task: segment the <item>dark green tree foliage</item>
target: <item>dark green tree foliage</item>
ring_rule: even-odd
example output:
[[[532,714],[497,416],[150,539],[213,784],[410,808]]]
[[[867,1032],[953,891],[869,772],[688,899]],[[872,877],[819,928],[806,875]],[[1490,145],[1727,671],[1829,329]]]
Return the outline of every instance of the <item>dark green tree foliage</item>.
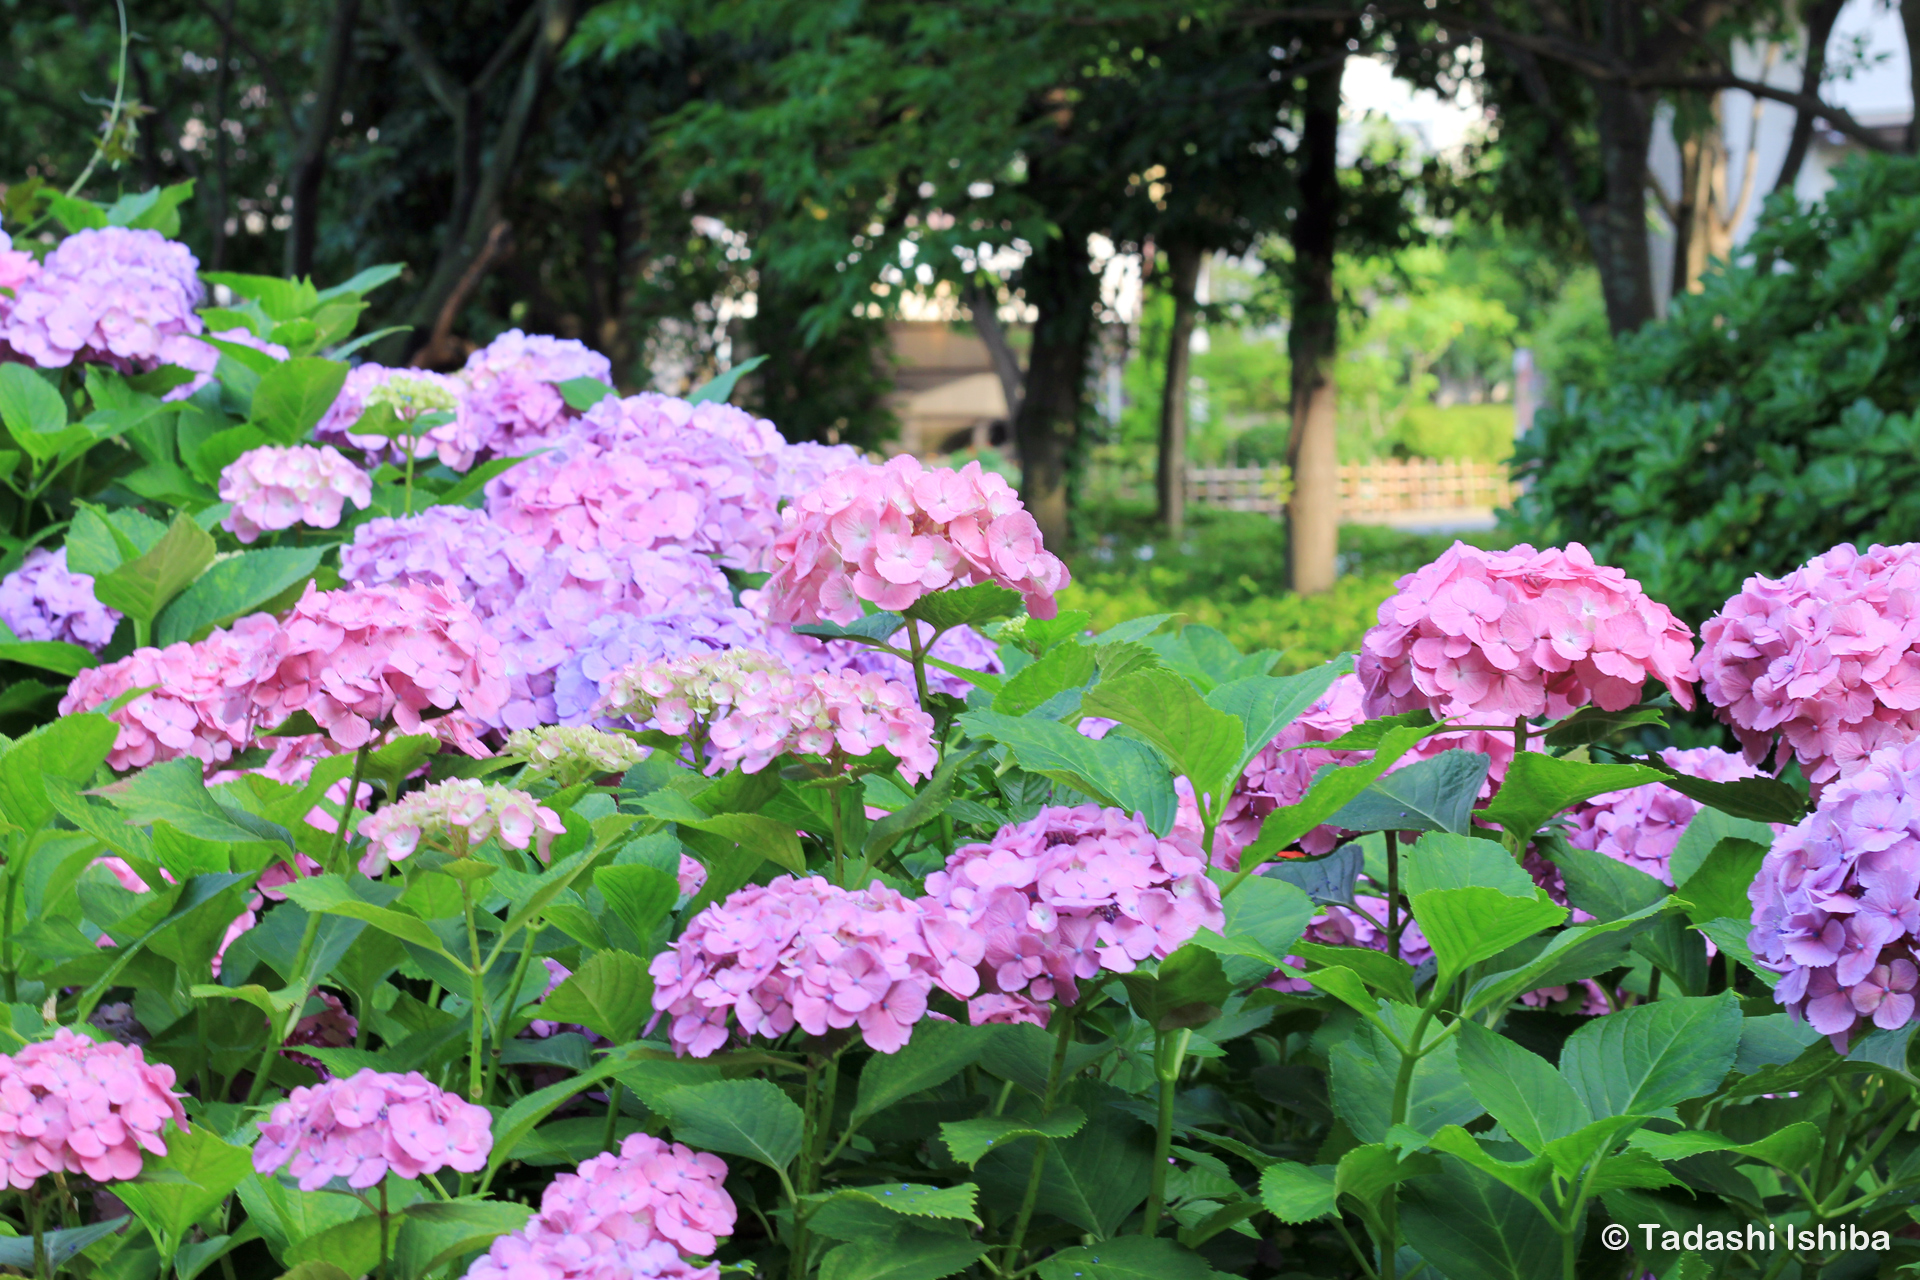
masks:
[[[1703,292],[1676,300],[1669,318],[1622,342],[1607,388],[1544,407],[1517,454],[1518,472],[1531,483],[1506,526],[1540,545],[1582,541],[1600,562],[1622,566],[1655,597],[1697,626],[1755,572],[1776,576],[1838,543],[1907,542],[1920,525],[1920,345],[1920,160],[1885,156],[1859,159],[1842,168],[1824,204],[1801,211],[1785,200],[1770,201],[1741,263],[1707,275]]]

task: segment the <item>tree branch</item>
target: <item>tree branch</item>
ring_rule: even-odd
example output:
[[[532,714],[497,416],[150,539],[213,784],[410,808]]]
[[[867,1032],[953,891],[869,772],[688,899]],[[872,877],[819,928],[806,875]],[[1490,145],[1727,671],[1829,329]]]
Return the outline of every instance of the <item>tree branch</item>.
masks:
[[[1844,0],[1815,0],[1805,19],[1807,46],[1802,76],[1802,94],[1816,97],[1825,71],[1826,46]],[[1800,110],[1797,114],[1788,149],[1772,188],[1775,192],[1792,189],[1809,147],[1816,113]]]
[[[411,27],[403,10],[403,0],[387,0],[384,10],[384,26],[418,69],[430,93],[454,120],[461,121],[465,118],[467,90],[435,57]]]
[[[289,130],[296,130],[297,124],[293,117],[293,102],[270,62],[260,51],[228,18],[213,7],[209,0],[195,0],[201,11],[215,23],[224,36],[240,48],[255,64],[262,82],[281,113]]]
[[[1902,147],[1879,136],[1844,109],[1826,103],[1816,96],[1785,89],[1729,73],[1716,74],[1628,77],[1624,80],[1630,87],[1654,89],[1682,89],[1706,91],[1729,89],[1742,90],[1756,97],[1783,103],[1826,120],[1837,131],[1872,150],[1884,152],[1898,152]]]

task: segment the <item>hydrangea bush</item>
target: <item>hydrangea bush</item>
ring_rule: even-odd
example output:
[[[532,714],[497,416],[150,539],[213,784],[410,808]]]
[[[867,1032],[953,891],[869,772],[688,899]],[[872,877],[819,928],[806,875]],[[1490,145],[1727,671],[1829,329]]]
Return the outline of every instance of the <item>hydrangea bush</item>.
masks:
[[[1908,1214],[1920,1182],[1910,1050],[1920,996],[1920,745],[1910,608],[1920,547],[1841,548],[1750,582],[1700,634],[1579,545],[1489,553],[1460,545],[1399,583],[1358,653],[1288,677],[1206,628],[1146,617],[1099,632],[1055,600],[1068,571],[997,477],[799,443],[716,396],[619,395],[605,359],[578,342],[510,331],[440,373],[352,363],[352,322],[383,269],[338,286],[200,274],[184,248],[130,222],[0,249],[5,559],[0,566],[0,1108],[0,1268],[31,1275],[536,1280],[749,1275],[786,1280],[1690,1277],[1843,1275],[1870,1249],[1882,1273],[1920,1258]],[[1703,698],[1744,749],[1669,745],[1664,714]],[[1764,1249],[1731,1225],[1769,1223]]]

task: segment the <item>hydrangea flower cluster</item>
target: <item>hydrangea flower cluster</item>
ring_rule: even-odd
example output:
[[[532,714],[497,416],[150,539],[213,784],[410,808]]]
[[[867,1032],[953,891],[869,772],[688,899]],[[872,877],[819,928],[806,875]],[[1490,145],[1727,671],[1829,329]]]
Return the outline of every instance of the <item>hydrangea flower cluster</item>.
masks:
[[[578,1233],[545,1226],[543,1215],[535,1217],[520,1231],[497,1237],[488,1251],[466,1273],[467,1280],[718,1280],[720,1272],[717,1262],[700,1265],[684,1260],[668,1240],[642,1237],[615,1239],[601,1232]]]
[[[910,781],[931,775],[938,762],[932,717],[919,707],[912,687],[873,673],[825,672],[802,675],[775,675],[764,689],[743,690],[734,712],[713,725],[710,741],[713,749],[708,771],[719,772],[738,764],[747,772],[757,772],[782,753],[829,758],[837,751],[855,759],[884,749],[900,760],[900,773]]]
[[[0,229],[0,288],[16,293],[39,273],[40,265],[29,251],[13,249],[11,236]],[[0,293],[0,335],[3,335],[5,322],[12,306],[13,297]]]
[[[366,362],[350,370],[340,393],[314,428],[313,438],[321,443],[360,449],[371,466],[383,462],[403,463],[407,456],[407,440],[353,431],[366,411],[383,403],[405,420],[436,412],[452,412],[453,419],[418,434],[414,458],[434,457],[457,472],[469,469],[486,440],[482,428],[466,403],[466,385],[455,377],[423,370],[392,368]]]
[[[1065,566],[1042,546],[1039,528],[1002,477],[971,462],[958,471],[926,468],[912,455],[900,455],[882,465],[866,464],[839,470],[788,507],[773,551],[774,573],[766,585],[773,619],[783,623],[830,621],[845,623],[861,617],[863,600],[889,610],[905,610],[927,592],[990,582],[1021,592],[1031,616],[1050,619],[1056,612],[1053,595],[1070,581]]]
[[[1366,633],[1357,664],[1369,717],[1425,708],[1439,718],[1468,717],[1472,724],[1509,724],[1521,717],[1564,716],[1589,703],[1614,711],[1634,705],[1647,678],[1659,679],[1683,707],[1692,707],[1694,670],[1690,630],[1618,569],[1596,565],[1580,543],[1538,552],[1526,544],[1498,553],[1456,543],[1438,559],[1397,582],[1398,593],[1380,605],[1378,624]]]
[[[146,1062],[140,1048],[114,1042],[98,1043],[63,1027],[50,1040],[30,1044],[13,1055],[0,1055],[0,1157],[9,1187],[24,1191],[49,1172],[80,1174],[99,1182],[128,1180],[142,1172],[143,1151],[162,1156],[168,1153],[162,1130],[169,1120],[184,1131],[188,1120],[175,1092],[172,1067]]]
[[[331,446],[267,446],[244,452],[221,472],[218,495],[233,507],[221,524],[245,544],[254,542],[265,532],[282,530],[300,524],[318,528],[336,528],[346,501],[364,510],[372,499],[371,478]]]
[[[1741,740],[1748,760],[1757,765],[1792,752],[1815,788],[1859,769],[1874,751],[1920,736],[1920,613],[1912,604],[1920,583],[1920,542],[1888,547],[1875,544],[1864,554],[1843,543],[1778,580],[1755,575],[1702,629],[1701,677],[1706,697]]]
[[[468,389],[463,401],[472,419],[483,456],[512,456],[536,445],[537,441],[562,427],[571,412],[554,384],[587,377],[611,386],[612,376],[610,360],[577,340],[525,333],[512,328],[470,354],[460,374]]]
[[[121,615],[96,600],[92,576],[70,572],[67,565],[65,546],[56,549],[36,548],[30,550],[20,568],[0,579],[0,619],[21,641],[56,641],[74,644],[98,652],[110,641]]]
[[[1754,907],[1748,943],[1761,963],[1783,975],[1773,991],[1777,1002],[1824,1034],[1844,1053],[1851,1034],[1868,1022],[1883,1029],[1898,1029],[1913,1020],[1920,967],[1916,965],[1915,939],[1920,933],[1920,792],[1920,741],[1878,749],[1858,770],[1826,787],[1813,814],[1775,839],[1748,894]]]
[[[37,272],[22,273],[17,264],[6,273],[15,277],[13,302],[0,317],[0,343],[42,368],[63,368],[75,361],[107,363],[124,372],[147,371],[164,364],[191,365],[206,348],[194,339],[204,327],[195,310],[205,296],[197,274],[199,264],[188,248],[151,230],[108,227],[81,230],[65,238],[49,253]]]
[[[557,815],[526,792],[468,779],[449,779],[408,794],[378,810],[363,822],[358,831],[370,841],[371,875],[416,851],[423,842],[455,857],[463,857],[495,836],[503,846],[524,851],[532,845],[543,860],[552,838],[566,830]]]
[[[136,688],[151,689],[109,715],[121,727],[107,762],[118,771],[192,755],[209,769],[222,764],[247,746],[254,726],[251,694],[254,685],[271,666],[280,627],[270,615],[256,614],[237,621],[231,629],[217,629],[202,641],[136,649],[126,658],[80,671],[58,706],[62,716],[93,710]]]
[[[621,774],[647,758],[651,750],[626,736],[589,727],[545,726],[515,731],[506,738],[504,753],[525,760],[524,774],[532,778],[550,780],[561,787],[612,774]]]
[[[727,1044],[730,1017],[743,1037],[777,1038],[797,1026],[810,1036],[857,1025],[868,1047],[889,1054],[908,1043],[914,1024],[926,1015],[928,996],[935,986],[962,1000],[978,991],[982,939],[937,903],[909,900],[876,881],[866,890],[844,890],[819,877],[780,876],[767,885],[746,887],[698,914],[670,949],[653,958],[654,1009],[671,1017],[669,1037],[677,1052],[705,1058]]]
[[[1656,783],[1595,796],[1571,811],[1568,841],[1576,847],[1598,851],[1672,885],[1670,858],[1684,831],[1702,807],[1700,803],[1663,784]],[[1739,756],[1711,747],[1683,749],[1669,747],[1660,754],[1665,763],[1684,774],[1716,783],[1757,776],[1758,771]]]
[[[311,584],[279,630],[271,666],[249,690],[260,724],[274,725],[305,709],[339,747],[357,748],[370,740],[376,725],[390,720],[405,733],[421,733],[425,714],[461,709],[484,720],[497,715],[508,693],[498,641],[482,627],[469,604],[438,589],[404,583],[324,592]],[[456,721],[451,723],[456,744],[473,755],[487,754]]]
[[[606,712],[647,722],[664,732],[678,736],[705,730],[734,711],[744,698],[766,699],[775,680],[790,675],[785,665],[766,653],[746,648],[712,653],[693,653],[636,664],[613,674],[605,706]]]
[[[597,618],[568,635],[572,648],[552,671],[553,717],[564,724],[584,723],[599,717],[603,705],[616,695],[615,680],[622,671],[663,657],[741,649],[765,650],[776,646],[785,657],[806,638],[769,630],[746,609],[738,607],[702,607],[648,617],[616,613]],[[811,652],[789,656],[789,664],[811,658]]]
[[[737,1206],[724,1189],[728,1166],[720,1158],[640,1132],[625,1138],[618,1153],[604,1153],[581,1164],[576,1175],[561,1175],[544,1191],[539,1215],[549,1227],[579,1234],[596,1231],[619,1240],[639,1235],[667,1240],[686,1256],[711,1256],[721,1238],[732,1235],[737,1217]]]
[[[450,1168],[462,1173],[484,1169],[493,1144],[490,1112],[438,1088],[417,1072],[383,1073],[366,1068],[347,1078],[294,1089],[286,1101],[277,1104],[261,1127],[252,1158],[257,1173],[271,1174],[285,1165],[303,1191],[316,1191],[338,1176],[356,1190],[374,1186],[391,1173],[410,1181]]]
[[[1224,919],[1218,887],[1205,876],[1206,864],[1197,846],[1178,836],[1160,839],[1139,820],[1118,809],[1049,807],[1027,822],[1003,827],[989,843],[962,846],[925,883],[932,900],[949,908],[985,946],[979,974],[982,994],[968,1006],[973,1021],[1046,1021],[1045,1003],[1055,998],[1069,1005],[1078,999],[1077,983],[1104,971],[1129,972],[1146,958],[1169,956],[1204,927],[1221,929]]]

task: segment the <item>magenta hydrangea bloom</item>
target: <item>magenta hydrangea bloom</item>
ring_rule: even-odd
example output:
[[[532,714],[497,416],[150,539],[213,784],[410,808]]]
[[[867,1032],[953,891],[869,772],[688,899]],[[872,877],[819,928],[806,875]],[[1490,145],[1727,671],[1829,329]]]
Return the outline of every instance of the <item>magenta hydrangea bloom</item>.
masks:
[[[404,465],[407,454],[404,440],[352,431],[365,412],[383,399],[409,414],[445,411],[454,414],[452,421],[428,429],[419,436],[415,459],[434,458],[457,471],[469,470],[486,441],[486,433],[466,403],[467,385],[457,377],[413,368],[393,368],[365,362],[351,369],[338,396],[314,428],[313,438],[320,443],[354,448],[364,453],[370,467],[386,461]]]
[[[577,1174],[559,1176],[543,1193],[539,1217],[554,1231],[576,1234],[599,1232],[619,1240],[639,1235],[664,1239],[688,1256],[712,1255],[720,1239],[732,1235],[737,1219],[737,1206],[724,1189],[728,1166],[720,1158],[640,1132],[625,1138],[618,1153],[601,1154],[580,1165]]]
[[[293,1090],[263,1124],[252,1156],[255,1170],[268,1175],[285,1166],[304,1191],[316,1191],[335,1178],[344,1178],[354,1190],[375,1186],[390,1173],[411,1181],[449,1168],[466,1174],[484,1169],[493,1144],[491,1113],[433,1085],[418,1072],[384,1073],[364,1068],[351,1077]]]
[[[167,392],[162,399],[168,401],[187,399],[213,380],[222,353],[202,338],[175,349],[173,363],[194,373],[193,379]],[[265,353],[277,361],[286,361],[291,353],[284,346],[258,337],[249,329],[238,326],[204,335]]]
[[[1611,711],[1635,705],[1647,678],[1658,679],[1685,708],[1693,706],[1691,631],[1618,569],[1597,565],[1581,544],[1538,552],[1525,544],[1503,552],[1485,551],[1457,542],[1439,559],[1397,582],[1398,593],[1380,605],[1379,622],[1364,638],[1356,669],[1366,689],[1365,710],[1374,717],[1425,708],[1438,717],[1466,717],[1469,723],[1503,725],[1523,716],[1565,716],[1590,702]]]
[[[879,465],[865,464],[836,471],[786,509],[773,553],[774,573],[766,585],[772,619],[782,623],[829,621],[845,623],[862,616],[862,600],[890,610],[905,610],[927,592],[991,582],[1021,592],[1032,617],[1049,618],[1055,615],[1054,595],[1070,581],[1065,566],[1042,546],[1039,528],[1004,479],[972,462],[960,470],[928,469],[908,454]]]
[[[125,659],[84,670],[74,677],[58,707],[62,716],[93,710],[136,688],[152,689],[109,715],[121,728],[107,761],[112,768],[122,771],[184,756],[194,757],[210,768],[224,763],[248,745],[255,723],[252,702],[253,685],[274,666],[281,628],[270,615],[256,613],[197,642],[137,649]]]
[[[466,1280],[718,1280],[720,1273],[718,1263],[698,1264],[684,1260],[669,1241],[637,1234],[630,1238],[615,1239],[601,1232],[578,1233],[546,1227],[538,1216],[520,1231],[497,1237],[490,1248],[466,1273]]]
[[[1159,839],[1139,818],[1087,804],[1076,808],[1049,807],[1027,822],[1003,827],[989,843],[962,846],[925,883],[929,896],[964,921],[967,934],[985,941],[979,972],[982,994],[1005,999],[976,999],[969,1007],[973,1022],[1024,1020],[1045,1023],[1044,1003],[1055,998],[1068,1005],[1078,999],[1078,982],[1106,971],[1130,972],[1145,958],[1169,956],[1203,928],[1221,929],[1224,919],[1218,887],[1205,876],[1206,864],[1197,845],[1177,835]]]
[[[108,644],[121,618],[117,612],[100,603],[93,593],[93,577],[68,571],[65,546],[56,549],[36,548],[30,550],[20,568],[0,579],[0,620],[22,641],[65,641],[97,652]]]
[[[913,1026],[927,1014],[928,995],[936,987],[962,1000],[977,991],[982,940],[936,902],[909,900],[877,881],[865,890],[842,889],[815,875],[799,879],[784,875],[763,886],[748,886],[698,914],[671,948],[652,959],[654,1009],[671,1017],[669,1037],[677,1052],[705,1058],[727,1044],[730,1018],[742,1037],[778,1038],[797,1026],[809,1036],[857,1026],[869,1048],[894,1053],[909,1041]]]
[[[361,824],[358,832],[370,842],[370,852],[361,865],[368,875],[379,874],[387,863],[409,857],[423,842],[455,857],[465,856],[488,840],[497,838],[503,846],[523,851],[534,845],[543,860],[553,837],[566,831],[557,814],[527,793],[470,779],[449,779],[408,794],[378,810]]]
[[[747,570],[761,569],[779,526],[778,499],[770,475],[762,472],[723,435],[681,428],[636,401],[609,397],[595,406],[545,453],[520,464],[487,484],[487,511],[508,530],[543,547],[564,546],[611,554],[676,545],[717,559],[722,565]]]
[[[586,377],[609,385],[613,382],[609,359],[576,340],[528,334],[512,328],[470,354],[460,374],[468,389],[463,402],[475,425],[481,452],[495,457],[520,454],[563,426],[573,415],[554,384]]]
[[[1861,767],[1874,751],[1920,736],[1920,612],[1913,603],[1920,588],[1920,542],[1890,547],[1875,545],[1864,555],[1843,543],[1778,580],[1755,576],[1702,627],[1701,677],[1706,698],[1740,738],[1748,760],[1758,765],[1791,752],[1816,788]]]
[[[171,1066],[146,1062],[140,1047],[94,1041],[63,1027],[50,1040],[30,1044],[13,1055],[0,1055],[0,1163],[4,1163],[7,1184],[17,1190],[29,1190],[42,1175],[59,1172],[83,1175],[99,1183],[135,1178],[142,1171],[143,1153],[168,1154],[162,1131],[170,1119],[181,1131],[188,1128],[186,1115],[173,1088],[175,1077]]]
[[[1874,751],[1862,767],[1825,788],[1814,813],[1776,838],[1748,894],[1754,907],[1749,945],[1760,963],[1783,975],[1773,991],[1777,1002],[1827,1036],[1843,1054],[1852,1033],[1868,1022],[1883,1029],[1898,1029],[1914,1019],[1916,987],[1920,982],[1915,950],[1920,921],[1920,741]]]
[[[1569,812],[1568,842],[1577,847],[1598,851],[1671,885],[1673,881],[1669,861],[1687,826],[1702,807],[1700,803],[1665,785],[1656,783],[1592,797]],[[1684,774],[1714,782],[1727,782],[1757,776],[1759,771],[1738,756],[1709,746],[1685,750],[1669,747],[1660,754],[1665,763]]]
[[[422,733],[426,714],[461,709],[483,720],[496,716],[508,693],[499,642],[484,629],[469,604],[436,588],[402,584],[322,592],[311,584],[282,626],[270,668],[251,686],[250,695],[258,722],[273,726],[300,709],[308,712],[340,747],[357,748],[371,739],[376,726],[390,721],[404,733]],[[486,752],[456,721],[451,725],[456,745],[476,756]]]
[[[339,523],[344,505],[349,501],[362,510],[371,503],[371,478],[330,446],[267,446],[246,451],[221,471],[218,495],[233,507],[221,524],[244,544],[255,542],[262,533],[287,529],[298,523],[317,528],[335,528]]]
[[[44,368],[63,368],[75,361],[107,363],[124,372],[151,370],[163,364],[190,365],[205,348],[193,339],[204,327],[195,310],[205,295],[197,276],[198,262],[187,247],[150,230],[107,227],[79,231],[67,237],[48,254],[39,271],[15,279],[13,301],[0,324],[0,340],[20,356]],[[8,274],[20,275],[16,264]]]

